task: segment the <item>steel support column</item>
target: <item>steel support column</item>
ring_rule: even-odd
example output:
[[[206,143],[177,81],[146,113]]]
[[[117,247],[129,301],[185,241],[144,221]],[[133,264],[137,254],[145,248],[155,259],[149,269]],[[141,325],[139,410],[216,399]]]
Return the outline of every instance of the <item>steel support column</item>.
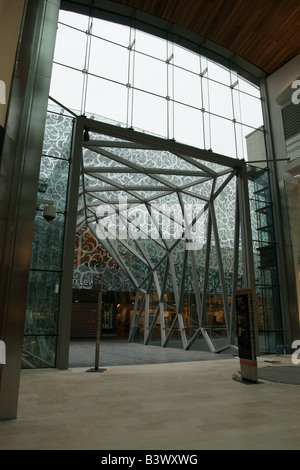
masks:
[[[251,223],[248,188],[248,180],[246,164],[245,162],[241,169],[238,181],[239,212],[241,224],[241,237],[243,260],[243,270],[244,288],[252,290],[252,302],[254,325],[254,346],[256,354],[258,354],[258,321],[256,303],[256,296],[255,285],[254,268],[253,247],[252,238]]]
[[[82,145],[84,126],[84,118],[77,118],[74,123],[72,147],[69,175],[66,216],[63,251],[62,272],[60,294],[59,319],[57,346],[56,367],[59,369],[68,369],[69,348],[72,301],[73,273],[73,266],[77,216],[78,196],[80,171],[80,167],[82,155]]]

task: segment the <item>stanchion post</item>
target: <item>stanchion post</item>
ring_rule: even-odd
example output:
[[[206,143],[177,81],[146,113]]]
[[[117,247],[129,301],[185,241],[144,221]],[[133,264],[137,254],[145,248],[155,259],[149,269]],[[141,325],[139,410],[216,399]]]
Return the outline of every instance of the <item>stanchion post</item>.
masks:
[[[102,326],[102,295],[103,281],[103,277],[100,273],[99,278],[99,285],[98,298],[97,319],[96,343],[95,354],[95,370],[98,370],[99,366],[100,356],[100,341]]]

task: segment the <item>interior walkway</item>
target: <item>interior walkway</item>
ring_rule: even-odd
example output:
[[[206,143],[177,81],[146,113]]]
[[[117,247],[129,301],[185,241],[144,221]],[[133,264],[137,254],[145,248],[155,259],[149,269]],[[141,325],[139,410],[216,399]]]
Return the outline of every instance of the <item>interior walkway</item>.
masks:
[[[201,360],[110,366],[101,360],[100,371],[89,372],[86,367],[72,367],[65,371],[59,371],[54,369],[22,370],[21,377],[18,419],[0,423],[0,450],[18,450],[141,450],[216,450],[263,449],[268,450],[299,449],[300,414],[299,397],[299,385],[271,381],[260,378],[257,384],[248,384],[232,377],[239,376],[239,359],[229,353],[226,358],[214,355]],[[267,367],[282,368],[292,365],[290,357],[261,357],[258,362],[261,372]],[[135,345],[140,351],[140,359],[148,347]],[[300,366],[293,366],[298,373]]]
[[[232,348],[224,350],[222,353],[212,354],[208,349],[204,341],[198,341],[196,346],[202,349],[183,350],[181,341],[176,342],[172,342],[172,347],[163,348],[159,345],[149,345],[145,346],[141,343],[130,343],[125,339],[116,339],[113,337],[102,337],[100,343],[100,351],[99,356],[100,364],[107,366],[150,364],[181,362],[186,362],[227,359],[233,354],[237,354],[237,350]],[[95,357],[96,339],[73,339],[70,341],[69,356],[69,368],[80,367],[90,367],[95,365]]]

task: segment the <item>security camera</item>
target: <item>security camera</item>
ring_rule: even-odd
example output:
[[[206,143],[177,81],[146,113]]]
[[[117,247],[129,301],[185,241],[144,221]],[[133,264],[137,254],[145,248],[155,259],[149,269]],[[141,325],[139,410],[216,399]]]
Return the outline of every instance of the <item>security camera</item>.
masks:
[[[53,201],[41,199],[38,199],[37,202],[41,204],[46,204],[43,211],[43,218],[48,221],[53,221],[56,217],[56,209],[53,203]]]
[[[43,212],[43,216],[45,220],[49,221],[53,221],[56,217],[56,209],[54,205],[48,205],[44,208]]]

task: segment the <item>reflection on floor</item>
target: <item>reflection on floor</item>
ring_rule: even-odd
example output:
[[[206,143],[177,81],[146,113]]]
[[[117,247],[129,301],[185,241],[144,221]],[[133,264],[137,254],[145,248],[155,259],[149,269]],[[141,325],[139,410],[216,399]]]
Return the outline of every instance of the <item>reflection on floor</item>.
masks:
[[[238,353],[236,350],[231,348],[217,354],[205,350],[205,345],[203,341],[203,351],[195,350],[185,351],[182,347],[181,342],[173,343],[172,347],[164,348],[160,346],[138,344],[136,343],[130,343],[125,339],[104,338],[100,340],[100,352],[99,356],[100,360],[99,365],[102,367],[128,365],[169,363],[180,362],[187,362],[213,360],[219,360],[231,358]],[[72,339],[70,343],[69,354],[69,368],[82,367],[92,367],[95,363],[95,348],[96,343],[95,339],[88,339]]]

